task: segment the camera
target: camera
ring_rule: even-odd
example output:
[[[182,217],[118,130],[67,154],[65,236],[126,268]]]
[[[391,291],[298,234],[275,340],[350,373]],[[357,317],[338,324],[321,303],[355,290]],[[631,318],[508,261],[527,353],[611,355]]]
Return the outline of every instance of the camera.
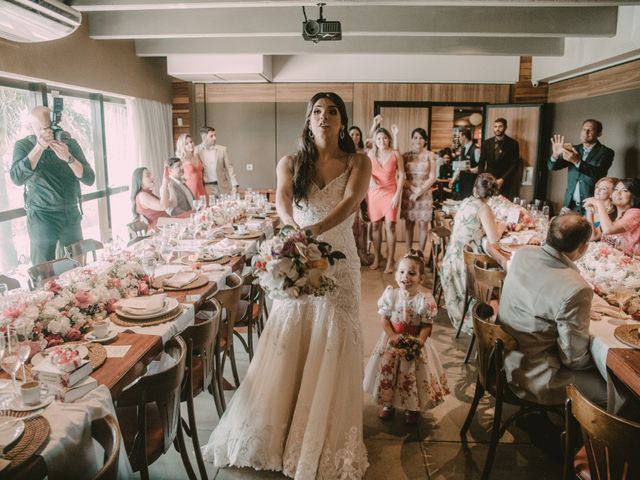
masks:
[[[59,97],[53,97],[53,108],[51,114],[51,120],[50,129],[52,130],[53,134],[55,140],[62,143],[67,143],[71,140],[71,136],[69,132],[65,131],[60,125],[61,120],[62,116],[63,106],[63,98]]]

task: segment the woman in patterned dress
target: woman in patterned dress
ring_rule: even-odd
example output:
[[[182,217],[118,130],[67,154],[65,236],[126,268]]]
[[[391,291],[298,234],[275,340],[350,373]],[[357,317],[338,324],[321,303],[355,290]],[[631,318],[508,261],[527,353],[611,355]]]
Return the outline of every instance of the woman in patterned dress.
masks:
[[[427,135],[425,130],[418,127],[413,130],[411,137],[413,149],[403,154],[406,179],[404,185],[402,196],[402,206],[400,216],[405,220],[406,244],[407,251],[412,249],[415,224],[418,223],[419,250],[424,252],[429,232],[429,228],[432,216],[433,206],[433,200],[431,190],[437,179],[436,164],[436,155],[426,149]]]
[[[482,252],[481,239],[486,235],[489,242],[493,243],[499,241],[507,225],[496,220],[493,213],[487,202],[489,198],[499,193],[495,177],[488,173],[481,173],[476,179],[473,190],[473,195],[464,199],[461,203],[455,215],[453,229],[443,261],[441,273],[441,280],[447,312],[452,323],[456,329],[467,312],[463,312],[466,287],[466,269],[464,261],[463,252],[465,245],[470,244],[475,252]],[[470,325],[471,321],[464,324]]]

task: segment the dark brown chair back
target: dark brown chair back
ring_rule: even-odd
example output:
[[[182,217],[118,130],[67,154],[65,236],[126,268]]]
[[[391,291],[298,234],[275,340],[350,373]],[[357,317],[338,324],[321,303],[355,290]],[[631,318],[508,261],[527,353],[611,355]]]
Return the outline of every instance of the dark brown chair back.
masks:
[[[186,362],[188,369],[189,378],[185,387],[185,392],[190,391],[195,394],[194,387],[199,391],[206,389],[212,382],[214,371],[214,361],[217,338],[222,312],[222,306],[218,300],[212,298],[207,305],[207,310],[212,312],[210,319],[190,326],[180,333],[187,346],[187,357]],[[197,381],[203,380],[201,385],[193,385],[194,378],[191,374],[193,370],[193,361],[196,356],[202,363],[202,378]]]
[[[0,275],[0,283],[6,284],[8,290],[12,290],[15,289],[20,288],[20,284],[19,281],[11,277],[9,277],[5,275]]]
[[[92,258],[94,262],[97,260],[96,253],[97,250],[104,248],[102,243],[93,239],[84,239],[69,245],[65,246],[65,252],[66,256],[76,261],[83,267],[86,263],[86,258],[88,253],[92,253]]]
[[[187,347],[184,341],[179,335],[166,342],[164,351],[175,359],[175,364],[164,370],[157,373],[140,377],[138,381],[122,392],[117,401],[117,408],[132,406],[137,407],[137,431],[131,452],[127,452],[134,471],[140,469],[143,462],[151,463],[170,448],[177,434],[180,416],[180,395],[184,379],[187,353]],[[147,426],[146,417],[147,405],[152,403],[157,406],[161,421],[163,440],[162,445],[163,451],[146,452],[147,438]]]
[[[120,430],[117,421],[111,414],[95,420],[91,424],[92,437],[101,445],[104,450],[104,458],[103,465],[95,475],[92,480],[116,480],[118,472],[118,459],[120,450],[121,438]]]
[[[497,262],[489,257],[486,259],[475,259],[473,264],[474,290],[474,298],[479,302],[489,303],[495,291],[499,300],[503,283],[506,273]]]
[[[575,478],[573,463],[574,459],[573,450],[576,444],[578,428],[583,440],[591,479],[640,479],[640,457],[637,452],[640,444],[640,424],[630,421],[607,412],[587,399],[574,384],[567,385],[566,418],[566,441],[565,470],[565,478]]]
[[[137,237],[143,237],[147,235],[149,228],[148,224],[142,221],[138,220],[127,224],[127,227],[129,232],[130,240],[132,240]]]
[[[56,277],[67,271],[71,270],[79,266],[78,262],[69,258],[61,258],[36,265],[29,268],[28,273],[30,280],[30,285],[32,289],[34,289],[44,284],[46,280]]]
[[[220,290],[216,293],[214,298],[218,301],[226,313],[226,320],[228,331],[228,338],[231,342],[233,338],[233,331],[237,314],[242,291],[243,279],[235,273],[227,277],[226,282],[228,289]]]
[[[496,389],[506,387],[506,382],[503,365],[504,353],[518,349],[518,343],[516,339],[504,330],[501,326],[489,321],[494,312],[492,307],[482,302],[477,302],[473,308],[473,321],[474,333],[477,339],[477,366],[478,378],[482,386],[495,397]]]
[[[463,250],[463,254],[464,262],[466,270],[467,288],[468,292],[473,295],[475,292],[474,269],[474,263],[476,259],[484,265],[492,261],[491,257],[483,253],[478,253],[474,252],[471,245],[467,244]]]

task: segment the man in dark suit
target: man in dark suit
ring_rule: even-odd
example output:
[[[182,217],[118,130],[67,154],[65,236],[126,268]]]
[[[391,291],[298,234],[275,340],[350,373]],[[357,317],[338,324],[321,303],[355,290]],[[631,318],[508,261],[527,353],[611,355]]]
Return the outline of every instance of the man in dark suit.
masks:
[[[507,120],[503,118],[497,118],[493,124],[494,137],[489,138],[482,143],[479,165],[479,173],[488,172],[496,177],[498,185],[502,194],[508,198],[512,198],[519,195],[519,179],[515,177],[519,169],[520,159],[518,142],[505,134],[507,127]]]
[[[568,167],[568,182],[562,205],[582,213],[582,204],[585,199],[593,196],[595,183],[601,178],[606,176],[614,157],[614,151],[600,143],[598,139],[602,134],[603,129],[602,123],[594,119],[587,119],[582,123],[581,138],[581,144],[573,145],[564,142],[564,136],[555,134],[551,140],[552,146],[552,155],[548,161],[548,170],[560,170]]]
[[[449,182],[449,188],[452,188],[453,184],[457,181],[457,199],[463,199],[472,195],[474,183],[478,173],[478,163],[480,154],[479,150],[474,143],[470,129],[462,128],[459,133],[460,150],[457,160],[467,162],[468,168],[461,170],[456,170],[454,175]]]

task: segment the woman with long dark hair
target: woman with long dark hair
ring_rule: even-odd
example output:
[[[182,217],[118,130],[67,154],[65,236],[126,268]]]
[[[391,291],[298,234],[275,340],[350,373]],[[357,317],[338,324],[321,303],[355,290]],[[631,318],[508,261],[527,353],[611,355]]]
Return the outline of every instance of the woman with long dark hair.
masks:
[[[171,216],[165,210],[170,207],[169,182],[169,176],[166,167],[160,189],[160,197],[154,194],[152,190],[155,182],[153,175],[146,167],[140,167],[133,170],[132,179],[131,195],[133,219],[136,220],[141,216],[146,220],[150,228],[154,228],[158,218]]]
[[[370,225],[370,221],[368,213],[368,205],[366,196],[360,204],[359,209],[356,215],[353,226],[353,231],[359,258],[362,266],[369,266],[372,262],[371,254],[368,253],[368,246]],[[361,129],[354,125],[349,128],[349,133],[354,143],[356,149],[356,153],[366,154],[366,152]]]
[[[276,207],[283,223],[307,229],[346,255],[347,259],[337,262],[333,272],[337,288],[324,296],[292,300],[275,299],[266,326],[246,375],[203,451],[205,458],[220,467],[231,465],[262,470],[275,470],[297,479],[361,479],[369,465],[363,440],[363,377],[362,336],[358,310],[360,301],[360,265],[351,229],[354,213],[367,190],[371,169],[369,158],[355,153],[353,142],[347,131],[348,120],[344,101],[335,93],[318,93],[310,99],[297,154],[282,157],[277,166]]]

